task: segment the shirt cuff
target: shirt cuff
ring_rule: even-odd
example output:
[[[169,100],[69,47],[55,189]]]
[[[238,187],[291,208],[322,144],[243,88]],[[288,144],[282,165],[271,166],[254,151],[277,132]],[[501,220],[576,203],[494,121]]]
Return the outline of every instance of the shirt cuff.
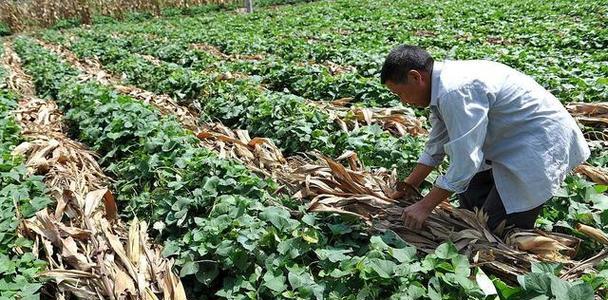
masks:
[[[434,167],[440,165],[443,159],[443,156],[441,156],[441,159],[437,159],[425,152],[423,152],[417,162],[421,164]]]
[[[435,186],[436,186],[445,190],[450,191],[457,194],[460,194],[466,191],[467,187],[468,186],[459,186],[452,183],[448,181],[446,177],[443,175],[439,175],[441,176],[438,176],[435,182]]]

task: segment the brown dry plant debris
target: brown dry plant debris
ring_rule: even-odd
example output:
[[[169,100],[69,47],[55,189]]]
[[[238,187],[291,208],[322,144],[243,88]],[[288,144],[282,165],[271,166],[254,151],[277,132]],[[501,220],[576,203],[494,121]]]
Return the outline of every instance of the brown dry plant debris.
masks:
[[[362,125],[378,124],[396,136],[400,136],[411,135],[416,136],[428,133],[423,127],[423,122],[416,118],[405,109],[363,108],[348,108],[353,98],[344,98],[330,102],[307,100],[307,103],[314,105],[323,109],[339,125],[341,129],[347,132],[358,128]],[[229,55],[224,53],[216,47],[208,44],[191,44],[191,48],[203,51],[224,60],[263,60],[265,56],[259,55]],[[322,65],[325,68],[333,75],[338,75],[349,72],[353,72],[355,69],[349,66],[342,66],[329,61]],[[308,62],[299,64],[317,66],[315,63]]]
[[[93,15],[98,15],[111,16],[120,19],[130,12],[148,12],[158,16],[163,8],[176,7],[185,8],[213,3],[218,4],[226,4],[234,2],[230,0],[154,0],[150,1],[138,0],[26,0],[19,1],[0,0],[0,20],[8,25],[13,32],[50,26],[61,20],[72,19],[77,19],[83,24],[90,24]]]
[[[5,70],[11,70],[8,75],[5,79],[6,84],[9,89],[16,91],[23,95],[33,96],[35,93],[34,87],[30,76],[25,73],[21,68],[21,64],[20,59],[16,53],[12,49],[9,42],[5,41],[3,46],[4,50],[4,54],[0,63]]]
[[[566,105],[566,108],[575,119],[583,125],[592,128],[593,131],[584,133],[587,139],[608,142],[608,102],[600,102],[596,103],[570,103]]]
[[[193,49],[203,51],[208,53],[213,56],[214,56],[223,60],[237,60],[256,61],[260,61],[265,59],[264,55],[258,54],[250,54],[252,55],[244,54],[231,54],[231,55],[223,53],[221,50],[214,46],[209,44],[195,43],[190,45],[190,48]]]
[[[608,185],[608,170],[602,168],[584,164],[576,167],[574,170],[577,173],[584,175],[590,179],[597,184]]]
[[[254,170],[258,170],[284,184],[293,195],[302,199],[310,199],[309,211],[318,212],[347,214],[360,218],[370,225],[372,229],[380,231],[392,230],[419,250],[426,253],[432,253],[442,242],[453,241],[458,249],[471,257],[474,265],[483,267],[498,276],[511,282],[515,281],[515,276],[529,272],[531,263],[545,260],[562,262],[565,266],[562,272],[562,277],[570,279],[589,271],[604,258],[608,256],[608,251],[604,251],[585,261],[578,262],[572,259],[581,241],[575,237],[554,233],[548,233],[537,230],[531,231],[507,231],[503,239],[489,230],[486,225],[487,216],[482,213],[455,208],[445,202],[434,210],[427,222],[427,230],[416,232],[407,229],[400,220],[402,209],[420,199],[419,193],[398,201],[389,198],[386,193],[396,183],[396,174],[381,169],[373,172],[365,171],[355,153],[349,151],[335,161],[317,153],[311,153],[306,157],[296,157],[284,158],[276,147],[266,139],[251,139],[246,131],[241,130],[235,131],[217,124],[210,124],[196,131],[205,146],[220,153],[221,157],[238,159]],[[370,115],[362,112],[361,115],[364,123]],[[344,161],[350,167],[346,167],[338,161]],[[176,107],[166,112],[176,111]]]
[[[15,113],[15,118],[23,129],[21,133],[27,141],[13,149],[13,154],[25,156],[28,173],[42,175],[51,197],[56,201],[54,206],[37,212],[35,216],[23,221],[19,229],[21,235],[34,240],[35,248],[34,254],[48,263],[47,270],[41,274],[54,284],[45,286],[45,293],[51,293],[58,299],[74,296],[80,298],[128,299],[185,299],[185,293],[180,281],[171,271],[173,262],[162,257],[160,247],[150,243],[145,222],[134,219],[127,225],[119,219],[114,197],[108,188],[110,180],[103,173],[96,161],[95,155],[82,145],[65,136],[61,113],[54,102],[35,98],[31,96],[23,96]],[[16,82],[24,82],[28,84],[29,78],[21,76],[18,60],[14,57],[4,65],[16,78]],[[10,42],[4,47],[11,54]]]
[[[353,108],[347,107],[353,98],[344,98],[330,102],[321,102],[311,101],[308,103],[318,106],[328,114],[340,127],[344,131],[356,130],[362,126],[376,124],[380,126],[394,135],[400,137],[408,135],[415,136],[422,136],[428,133],[423,124],[423,119],[419,119],[413,116],[413,114],[406,109],[392,108]]]
[[[264,55],[260,54],[224,54],[221,50],[214,46],[209,44],[198,43],[194,43],[190,45],[191,50],[192,49],[198,50],[206,52],[211,55],[223,60],[238,61],[238,60],[251,61],[260,61],[266,59]],[[326,69],[332,75],[338,75],[355,72],[356,68],[349,66],[345,66],[329,61],[319,64],[312,61],[302,62],[298,63],[299,66],[306,66],[321,67]]]
[[[284,174],[282,155],[276,155],[281,152],[269,139],[255,138],[252,145],[247,147],[233,143],[226,143],[221,140],[238,137],[244,144],[249,144],[251,140],[245,131],[233,131],[220,124],[212,123],[199,127],[197,114],[194,109],[187,109],[179,105],[170,97],[166,95],[160,95],[132,86],[121,85],[119,80],[103,70],[102,66],[94,59],[79,60],[72,52],[62,47],[37,40],[43,47],[66,60],[81,71],[82,80],[93,79],[103,84],[111,86],[118,91],[155,106],[165,115],[175,115],[184,127],[198,133],[205,133],[200,136],[207,139],[212,138],[213,142],[203,142],[204,146],[220,153],[221,157],[236,159],[248,166],[255,172],[275,179],[284,185],[289,181],[276,174]],[[332,104],[330,109],[326,106],[321,108],[328,111],[344,130],[351,128],[358,128],[360,123],[370,124],[374,123],[379,124],[399,135],[403,135],[407,133],[416,135],[425,133],[421,121],[403,114],[404,111],[391,109],[351,109]],[[270,163],[269,158],[277,159],[278,163]],[[344,100],[343,105],[348,104]]]
[[[198,128],[196,124],[196,118],[191,111],[177,104],[170,96],[164,95],[158,95],[131,85],[122,85],[121,80],[113,76],[102,68],[100,63],[96,60],[90,59],[79,60],[73,53],[62,47],[47,43],[41,40],[37,40],[43,47],[64,59],[80,71],[80,76],[83,81],[92,80],[96,81],[104,85],[112,86],[114,89],[123,94],[128,95],[145,103],[155,106],[161,113],[175,115],[183,126],[191,130]]]
[[[565,265],[562,275],[570,279],[592,270],[593,266],[608,256],[608,251],[603,251],[588,261],[580,262],[573,259],[581,240],[574,237],[557,233],[549,233],[538,230],[520,231],[505,231],[504,239],[490,231],[486,226],[487,216],[481,212],[473,212],[453,207],[448,203],[443,203],[434,210],[427,221],[425,231],[412,231],[405,227],[400,218],[403,209],[419,200],[421,196],[413,192],[408,198],[397,201],[389,198],[387,193],[396,181],[396,174],[380,170],[370,173],[357,168],[358,163],[355,155],[351,153],[340,158],[349,160],[350,169],[320,154],[315,155],[324,161],[324,165],[303,165],[294,173],[296,181],[304,181],[300,196],[312,199],[308,210],[316,212],[341,213],[356,216],[366,221],[373,229],[381,231],[392,230],[410,244],[425,253],[431,253],[443,242],[452,241],[460,251],[471,257],[474,264],[485,268],[494,274],[513,283],[516,275],[528,273],[532,262],[541,261],[557,261]],[[579,230],[584,234],[597,239],[589,230]],[[585,264],[584,269],[579,266]]]
[[[378,170],[373,173],[365,171],[355,153],[347,152],[335,161],[316,153],[311,153],[309,158],[295,157],[287,159],[287,166],[283,167],[280,174],[274,173],[275,177],[283,178],[283,182],[292,192],[297,190],[294,196],[301,199],[310,199],[309,211],[348,214],[362,219],[374,229],[380,231],[393,230],[423,253],[431,253],[444,241],[453,241],[459,250],[472,257],[474,263],[509,281],[515,280],[515,276],[529,272],[531,263],[538,261],[557,261],[565,264],[564,275],[572,276],[579,275],[590,270],[594,264],[585,261],[586,267],[570,271],[582,263],[572,259],[576,253],[580,240],[571,236],[554,233],[548,233],[537,230],[509,232],[504,239],[489,231],[486,226],[487,217],[481,212],[476,213],[453,207],[446,203],[435,209],[428,222],[426,231],[414,232],[404,227],[400,219],[402,209],[420,199],[420,194],[398,201],[388,198],[387,193],[396,181],[396,174]],[[235,133],[227,128],[223,128],[224,133],[202,132],[198,135],[202,140],[212,139],[211,143],[220,143],[223,149],[230,148],[235,157],[243,156],[254,157],[251,141],[245,132]],[[276,156],[269,156],[268,164],[279,166],[286,163],[280,153],[272,152]],[[594,238],[590,230],[581,230],[582,233]],[[607,257],[608,253],[602,252],[597,257]],[[343,160],[349,168],[338,162]]]

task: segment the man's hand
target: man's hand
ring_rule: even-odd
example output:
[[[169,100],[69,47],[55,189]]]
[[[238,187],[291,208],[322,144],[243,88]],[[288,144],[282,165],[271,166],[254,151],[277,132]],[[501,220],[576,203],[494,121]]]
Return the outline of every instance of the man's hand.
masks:
[[[434,187],[423,199],[408,207],[404,209],[402,216],[405,226],[411,230],[420,230],[428,217],[432,211],[437,205],[446,200],[450,196],[452,192],[436,187]]]
[[[411,195],[419,194],[417,188],[407,182],[398,182],[394,190],[387,192],[387,196],[392,199],[399,200],[407,197]]]
[[[433,209],[433,207],[431,207],[425,203],[424,199],[419,201],[414,204],[409,206],[403,210],[402,218],[404,222],[406,227],[412,230],[420,230]]]
[[[412,193],[419,195],[418,188],[429,174],[434,168],[433,166],[429,166],[422,164],[418,163],[409,176],[402,182],[398,182],[395,190],[387,193],[390,198],[397,200],[399,200],[408,196]]]

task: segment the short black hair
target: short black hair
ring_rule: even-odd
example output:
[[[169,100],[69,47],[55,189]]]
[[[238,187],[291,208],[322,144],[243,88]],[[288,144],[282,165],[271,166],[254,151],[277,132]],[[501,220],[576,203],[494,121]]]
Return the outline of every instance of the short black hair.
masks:
[[[383,65],[380,76],[381,83],[385,84],[388,80],[397,83],[403,83],[407,82],[407,73],[412,70],[424,71],[431,72],[434,60],[430,54],[425,49],[411,45],[402,44],[392,49],[386,58]]]

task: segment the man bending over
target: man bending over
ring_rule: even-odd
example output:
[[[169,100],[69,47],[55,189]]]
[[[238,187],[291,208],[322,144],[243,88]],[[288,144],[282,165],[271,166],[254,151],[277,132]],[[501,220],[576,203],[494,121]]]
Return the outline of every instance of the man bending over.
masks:
[[[420,229],[432,210],[455,192],[458,196],[461,207],[471,210],[475,208],[482,209],[488,216],[488,227],[494,231],[504,220],[506,227],[511,225],[524,229],[532,229],[544,203],[556,192],[565,178],[566,174],[589,157],[590,151],[582,134],[575,121],[557,99],[530,77],[500,63],[479,60],[435,62],[428,52],[416,46],[400,45],[391,51],[384,63],[381,73],[381,81],[405,103],[416,106],[430,108],[430,120],[432,128],[425,149],[412,172],[404,182],[399,183],[393,197],[398,198],[405,196],[409,186],[418,187],[435,167],[441,163],[445,155],[449,155],[450,165],[445,174],[438,177],[431,191],[421,200],[405,209],[403,215],[405,225],[412,229]]]

